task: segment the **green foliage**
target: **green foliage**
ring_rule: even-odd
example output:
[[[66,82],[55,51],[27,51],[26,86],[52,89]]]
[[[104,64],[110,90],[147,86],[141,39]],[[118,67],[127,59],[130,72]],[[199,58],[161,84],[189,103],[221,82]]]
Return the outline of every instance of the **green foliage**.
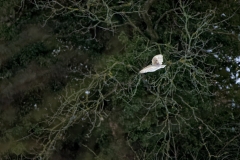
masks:
[[[64,82],[54,79],[51,81],[50,82],[50,86],[51,90],[53,90],[55,92],[59,91],[59,90],[63,89],[64,85],[65,87]]]
[[[37,110],[37,106],[41,104],[42,98],[42,90],[38,89],[37,89],[30,91],[25,93],[25,94],[20,97],[19,98],[16,102],[16,104],[19,109],[19,114],[23,117],[31,111],[35,109],[36,110]]]
[[[228,37],[219,36],[217,31],[211,28],[215,21],[215,10],[203,10],[191,10],[191,5],[185,1],[180,1],[176,4],[171,1],[155,1],[149,9],[145,6],[149,1],[134,4],[134,6],[128,7],[132,3],[116,6],[117,2],[111,1],[90,1],[73,4],[72,1],[61,1],[62,5],[58,5],[54,2],[47,4],[40,0],[35,6],[43,9],[47,6],[53,9],[60,9],[55,12],[47,10],[46,14],[53,14],[53,19],[44,21],[52,26],[61,39],[69,45],[85,47],[85,51],[89,54],[102,50],[107,38],[98,38],[101,42],[90,41],[95,35],[95,29],[105,29],[110,30],[114,28],[114,32],[118,37],[123,48],[110,56],[104,56],[99,67],[82,70],[70,76],[71,82],[62,81],[54,76],[50,81],[50,88],[60,96],[46,95],[50,100],[42,101],[42,91],[34,91],[26,93],[19,101],[21,118],[15,126],[9,129],[3,128],[1,142],[5,142],[7,138],[13,146],[6,149],[10,154],[21,155],[38,159],[49,159],[64,150],[69,159],[73,159],[80,155],[83,147],[97,159],[113,159],[131,157],[131,159],[195,159],[222,159],[227,156],[233,159],[239,159],[238,153],[239,135],[239,108],[232,106],[237,100],[237,94],[231,102],[231,108],[217,104],[213,97],[216,87],[213,82],[216,80],[214,74],[214,67],[219,64],[225,67],[224,62],[219,62],[207,49],[222,51],[219,55],[223,61],[229,48],[215,47],[219,42],[231,48],[235,56],[239,46],[237,41]],[[49,51],[43,43],[36,43],[28,46],[3,63],[0,72],[2,77],[11,77],[18,71],[35,61],[42,65],[51,58]],[[152,73],[139,74],[139,70],[150,64],[153,56],[163,53],[165,68]],[[150,19],[145,18],[139,23],[147,25],[146,32],[141,30],[143,26],[138,27],[132,16],[128,16],[132,9],[143,8],[148,10],[141,11],[137,10],[133,12],[139,14],[139,19],[147,14]],[[116,22],[123,24],[125,20],[134,28],[117,30]],[[151,31],[155,31],[159,38],[152,38]],[[40,106],[37,111],[34,107],[35,104]],[[159,15],[165,15],[158,22]],[[30,140],[35,141],[33,146]],[[150,35],[152,39],[146,38]],[[2,117],[7,121],[7,117]]]
[[[4,0],[0,2],[0,15],[1,19],[0,24],[0,34],[1,40],[10,41],[18,38],[18,36],[20,32],[23,28],[25,24],[29,23],[30,20],[30,18],[33,23],[33,13],[35,13],[35,10],[30,7],[28,9],[25,5],[25,1],[5,0]],[[37,17],[36,13],[35,17]]]
[[[70,46],[68,47],[73,46],[80,48],[78,49],[83,49],[87,52],[95,52],[101,50],[103,47],[100,43],[94,40],[94,33],[90,34],[92,33],[89,31],[87,31],[87,28],[82,31],[80,30],[76,30],[76,28],[81,28],[83,24],[81,23],[88,23],[84,25],[90,25],[89,22],[88,18],[83,19],[76,16],[72,13],[67,14],[61,15],[60,16],[49,22],[49,25],[53,27],[54,31],[54,33],[60,35],[59,38],[68,45]],[[94,28],[90,31],[94,32]]]
[[[9,26],[6,25],[8,24],[2,24],[0,27],[0,37],[3,37],[3,39],[8,40],[10,40],[17,36],[19,30],[17,26],[13,25]]]
[[[38,60],[38,57],[42,57],[46,56],[49,52],[47,48],[45,47],[43,43],[39,42],[38,43],[32,44],[25,47],[18,53],[13,55],[12,57],[2,64],[2,66],[0,70],[0,75],[5,78],[8,78],[14,75],[19,69],[24,68],[32,61],[34,60]]]
[[[210,23],[213,17],[209,17],[209,13],[203,18],[195,19],[191,21],[190,15],[186,15],[186,21],[182,21],[185,26],[185,30],[181,31],[181,43],[177,49],[174,47],[177,40],[175,39],[166,44],[151,43],[145,38],[135,33],[130,39],[123,33],[120,34],[119,39],[125,46],[125,52],[124,56],[116,56],[107,63],[107,68],[111,68],[110,72],[117,83],[120,86],[112,100],[115,106],[122,108],[122,113],[119,119],[128,134],[128,138],[133,147],[133,149],[141,159],[153,159],[159,157],[174,157],[176,151],[182,153],[177,155],[180,158],[187,157],[191,154],[196,158],[209,156],[213,157],[217,155],[217,150],[225,145],[220,139],[223,138],[226,142],[226,137],[222,136],[218,131],[217,121],[208,118],[212,115],[213,104],[211,100],[212,93],[210,91],[213,67],[216,63],[208,53],[202,51],[199,47],[209,47],[211,43],[205,43],[209,25],[203,23]],[[161,53],[165,56],[164,62],[168,67],[154,73],[149,73],[143,76],[136,75],[142,66],[146,66],[154,55]],[[176,37],[180,30],[170,32],[169,36]],[[202,145],[211,138],[213,146],[209,146]],[[191,12],[183,10],[183,15]],[[199,22],[197,26],[193,27],[197,20]],[[204,129],[204,135],[202,135],[202,126]],[[218,149],[214,150],[215,145]],[[219,143],[213,143],[218,140]],[[138,148],[133,146],[139,145]],[[202,138],[198,138],[201,134]]]
[[[112,132],[107,132],[103,130],[102,132],[104,132],[99,134],[98,132],[97,132],[99,137],[97,138],[96,143],[97,144],[99,149],[109,148],[110,142],[111,144],[112,136],[109,134]],[[107,128],[104,129],[109,130]],[[104,133],[105,132],[107,133]]]
[[[15,18],[15,12],[14,7],[18,5],[18,2],[10,0],[11,1],[1,1],[0,4],[0,15],[1,19],[0,24],[0,35],[1,39],[8,40],[9,40],[15,37],[17,34],[19,30],[19,29],[15,23],[14,24]]]

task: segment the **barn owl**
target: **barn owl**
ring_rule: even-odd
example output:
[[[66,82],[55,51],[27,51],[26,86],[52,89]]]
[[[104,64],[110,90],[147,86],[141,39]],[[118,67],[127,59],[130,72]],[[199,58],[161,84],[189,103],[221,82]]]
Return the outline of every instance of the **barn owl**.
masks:
[[[141,70],[139,73],[156,72],[155,71],[165,67],[167,65],[162,65],[163,61],[163,55],[159,54],[159,55],[154,56],[152,60],[152,65],[149,65]]]

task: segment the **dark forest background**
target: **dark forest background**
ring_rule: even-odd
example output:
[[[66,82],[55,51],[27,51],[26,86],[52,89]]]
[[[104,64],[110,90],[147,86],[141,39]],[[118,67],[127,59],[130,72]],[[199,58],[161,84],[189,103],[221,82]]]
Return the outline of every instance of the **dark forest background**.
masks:
[[[0,0],[0,155],[1,159],[15,159],[92,160],[118,160],[187,159],[240,159],[240,89],[240,67],[240,0],[209,1],[199,0],[194,1],[180,0],[127,0],[123,1],[99,0],[23,0],[19,1],[11,0]],[[158,54],[163,54],[165,68],[151,73],[139,74],[140,70],[151,63],[152,57]]]

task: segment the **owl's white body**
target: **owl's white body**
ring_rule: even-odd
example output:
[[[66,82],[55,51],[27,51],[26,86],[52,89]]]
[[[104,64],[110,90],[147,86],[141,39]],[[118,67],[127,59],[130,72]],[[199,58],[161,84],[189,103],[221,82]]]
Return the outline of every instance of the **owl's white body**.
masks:
[[[156,72],[155,71],[165,67],[167,65],[162,65],[163,61],[163,57],[160,53],[159,55],[154,56],[152,60],[152,65],[150,65],[142,69],[139,73]]]

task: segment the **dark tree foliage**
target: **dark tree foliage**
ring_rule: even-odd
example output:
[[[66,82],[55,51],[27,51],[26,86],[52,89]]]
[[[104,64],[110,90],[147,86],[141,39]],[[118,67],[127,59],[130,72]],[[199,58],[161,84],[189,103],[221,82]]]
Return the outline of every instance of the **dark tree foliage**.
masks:
[[[240,129],[239,122],[240,118],[239,109],[239,83],[235,83],[239,76],[239,20],[239,2],[233,0],[221,1],[196,2],[183,0],[173,1],[162,0],[132,1],[111,1],[107,0],[99,1],[27,1],[23,0],[20,7],[22,12],[26,14],[29,12],[45,25],[52,28],[52,33],[65,44],[85,51],[90,57],[91,65],[80,68],[78,63],[73,71],[74,64],[69,64],[69,79],[63,80],[63,76],[52,77],[49,83],[50,90],[54,91],[54,95],[43,97],[43,90],[38,92],[30,91],[26,95],[18,104],[25,100],[30,106],[35,99],[41,107],[39,113],[28,108],[20,107],[18,112],[21,116],[20,121],[11,126],[6,126],[1,133],[1,142],[9,146],[1,155],[7,157],[15,158],[20,156],[29,159],[55,159],[60,157],[68,159],[163,159],[239,159]],[[4,76],[9,72],[17,73],[18,69],[26,67],[30,62],[50,54],[43,42],[30,45],[4,62],[0,69],[1,76],[5,79],[15,75]],[[152,57],[158,54],[163,54],[165,68],[152,73],[139,74],[140,70],[151,62]],[[9,28],[3,25],[1,32],[5,38],[12,34],[7,32]],[[50,104],[45,102],[49,99],[53,99]],[[0,1],[3,7],[6,2]],[[6,117],[1,121],[8,121]],[[13,22],[17,26],[19,22]],[[49,110],[44,109],[47,105]]]

